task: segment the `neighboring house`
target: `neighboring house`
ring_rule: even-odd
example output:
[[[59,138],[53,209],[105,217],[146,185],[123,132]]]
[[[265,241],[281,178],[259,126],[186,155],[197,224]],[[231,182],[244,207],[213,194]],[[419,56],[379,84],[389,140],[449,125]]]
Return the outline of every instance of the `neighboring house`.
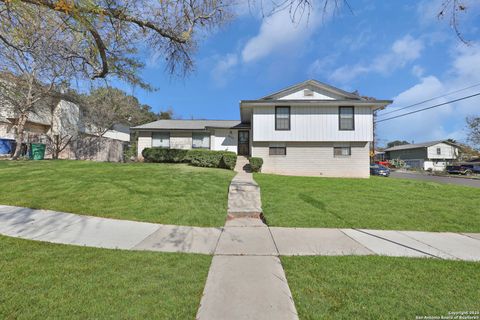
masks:
[[[309,80],[256,100],[244,100],[240,102],[240,121],[202,120],[161,120],[135,127],[130,129],[138,132],[138,157],[143,149],[149,147],[180,148],[204,148],[214,150],[230,150],[245,156],[261,157],[264,161],[262,172],[294,175],[327,176],[336,177],[369,177],[369,160],[370,144],[373,139],[373,111],[384,107],[393,101],[387,100],[378,100],[362,97],[313,80]]]
[[[98,137],[85,127],[80,108],[78,105],[70,101],[56,99],[52,99],[37,107],[34,112],[29,112],[28,119],[25,129],[24,143],[34,143],[38,142],[47,144],[47,157],[51,156],[50,152],[52,148],[50,138],[58,137],[59,140],[69,141],[68,137],[72,137],[68,146],[60,153],[59,157],[69,159],[84,159],[102,161],[123,161],[123,153],[124,143],[130,141],[129,127],[122,125],[116,125],[110,130],[106,131],[102,137]],[[0,138],[7,139],[14,139],[16,136],[15,132],[16,128],[15,125],[18,120],[18,115],[16,115],[13,107],[7,103],[0,101]]]
[[[107,131],[102,135],[103,137],[117,140],[125,142],[130,142],[130,131],[129,126],[122,124],[115,124],[111,129]]]
[[[398,159],[404,161],[406,165],[412,168],[417,168],[425,170],[440,171],[444,170],[451,163],[458,158],[460,149],[457,145],[447,141],[439,140],[441,141],[435,141],[413,144],[400,145],[385,149],[386,157],[387,159],[392,160]]]

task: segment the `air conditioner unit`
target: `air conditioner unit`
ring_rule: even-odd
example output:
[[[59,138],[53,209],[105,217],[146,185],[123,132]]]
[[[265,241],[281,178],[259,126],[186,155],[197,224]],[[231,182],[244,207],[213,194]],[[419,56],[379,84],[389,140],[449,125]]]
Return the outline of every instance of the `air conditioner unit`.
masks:
[[[304,89],[304,96],[313,96],[314,94],[314,92],[310,89]]]

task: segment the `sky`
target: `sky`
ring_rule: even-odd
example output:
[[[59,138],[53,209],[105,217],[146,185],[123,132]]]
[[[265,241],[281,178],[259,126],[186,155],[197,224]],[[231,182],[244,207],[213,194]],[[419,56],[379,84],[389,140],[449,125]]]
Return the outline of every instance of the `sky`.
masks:
[[[393,1],[349,0],[351,10],[345,6],[323,13],[318,0],[307,18],[292,20],[287,10],[263,18],[258,9],[239,6],[236,10],[237,16],[228,24],[199,39],[198,51],[194,54],[195,70],[185,78],[172,76],[165,72],[163,60],[150,52],[141,76],[158,89],[152,93],[117,83],[120,87],[157,111],[172,108],[176,117],[184,119],[239,119],[239,101],[258,98],[304,80],[315,79],[349,91],[357,90],[361,95],[384,99],[393,99],[394,103],[381,112],[378,119],[383,119],[404,113],[400,111],[381,116],[397,109],[471,86],[476,86],[405,110],[412,111],[480,92],[480,2],[475,0],[463,0],[469,10],[460,16],[460,29],[468,45],[459,40],[449,23],[449,18],[437,19],[443,0],[397,0]],[[480,96],[396,119],[381,122],[376,125],[379,146],[396,139],[417,142],[451,138],[464,142],[466,137],[465,117],[480,114]]]

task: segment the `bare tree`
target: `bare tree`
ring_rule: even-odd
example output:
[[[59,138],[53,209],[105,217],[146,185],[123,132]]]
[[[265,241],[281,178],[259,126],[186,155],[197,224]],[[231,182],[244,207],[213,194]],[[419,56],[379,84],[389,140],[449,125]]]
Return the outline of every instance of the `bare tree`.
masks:
[[[50,102],[51,97],[59,88],[67,86],[70,80],[75,73],[74,61],[69,57],[62,54],[61,47],[68,45],[74,49],[77,45],[74,38],[66,37],[56,25],[51,22],[51,18],[46,15],[41,16],[31,15],[28,23],[14,19],[5,21],[0,25],[0,34],[2,34],[2,41],[0,41],[0,99],[5,109],[9,108],[12,112],[15,123],[17,148],[13,156],[14,160],[19,157],[22,143],[24,142],[24,131],[29,117]],[[16,24],[23,24],[22,29],[14,29]]]
[[[50,130],[46,133],[47,143],[47,149],[51,154],[53,159],[58,159],[61,152],[71,145],[74,142],[79,139],[82,133],[81,131],[83,127],[81,117],[82,111],[80,106],[72,101],[73,100],[78,103],[78,99],[71,99],[71,95],[69,93],[60,95],[63,97],[57,99],[49,105],[50,109]]]
[[[479,151],[480,149],[480,117],[478,116],[471,116],[473,117],[469,117],[466,119],[468,131],[468,141],[472,143]]]
[[[456,34],[457,38],[465,44],[470,44],[464,37],[460,27],[459,14],[466,13],[468,8],[463,1],[459,0],[444,0],[442,4],[439,12],[437,16],[440,20],[445,18],[449,19],[450,26],[452,27]]]
[[[84,74],[93,79],[105,77],[109,74],[113,74],[129,82],[146,87],[149,86],[138,78],[137,71],[142,65],[135,56],[139,49],[150,50],[164,55],[169,72],[189,72],[193,67],[192,54],[196,47],[196,34],[213,27],[220,25],[229,18],[231,1],[207,0],[127,0],[121,1],[103,0],[0,0],[0,21],[17,21],[21,23],[13,25],[14,29],[23,29],[32,15],[47,12],[55,19],[55,23],[65,35],[75,38],[79,44],[75,49],[65,46],[62,50],[76,60]],[[8,37],[8,32],[0,32],[0,41]],[[14,47],[14,42],[4,41]]]

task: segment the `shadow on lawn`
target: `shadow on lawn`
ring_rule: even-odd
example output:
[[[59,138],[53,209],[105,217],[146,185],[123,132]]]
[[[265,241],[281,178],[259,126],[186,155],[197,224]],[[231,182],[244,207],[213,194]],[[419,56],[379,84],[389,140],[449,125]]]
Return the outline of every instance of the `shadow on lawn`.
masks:
[[[301,193],[298,196],[301,200],[315,208],[322,211],[322,212],[330,214],[336,218],[340,221],[345,222],[347,222],[344,218],[340,216],[333,212],[327,210],[326,207],[325,203],[307,194]]]

